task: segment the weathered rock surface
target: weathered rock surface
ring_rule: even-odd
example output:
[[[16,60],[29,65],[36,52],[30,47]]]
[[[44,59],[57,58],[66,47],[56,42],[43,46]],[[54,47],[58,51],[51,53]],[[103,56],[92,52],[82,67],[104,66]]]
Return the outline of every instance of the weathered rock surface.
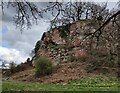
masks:
[[[71,57],[79,58],[83,56],[86,56],[87,52],[86,54],[85,48],[84,50],[81,46],[83,44],[82,41],[84,32],[88,30],[94,30],[96,29],[92,27],[89,20],[83,20],[73,23],[70,24],[65,26],[59,27],[57,29],[57,27],[48,32],[45,32],[43,35],[41,40],[42,42],[41,46],[38,51],[36,55],[39,56],[43,56],[47,57],[53,62],[69,62]],[[33,59],[33,63],[34,65],[34,61]],[[88,41],[87,43],[89,43]]]

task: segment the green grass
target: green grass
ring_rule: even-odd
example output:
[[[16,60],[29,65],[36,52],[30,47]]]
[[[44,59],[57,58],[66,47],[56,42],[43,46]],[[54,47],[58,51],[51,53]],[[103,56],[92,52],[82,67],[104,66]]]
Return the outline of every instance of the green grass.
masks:
[[[118,91],[118,84],[119,84],[116,78],[110,77],[112,78],[108,77],[110,78],[104,78],[104,79],[100,77],[96,77],[92,78],[85,78],[78,80],[69,81],[68,83],[60,84],[54,84],[40,83],[36,82],[36,83],[29,82],[15,81],[3,81],[2,84],[3,82],[2,89],[4,91]]]

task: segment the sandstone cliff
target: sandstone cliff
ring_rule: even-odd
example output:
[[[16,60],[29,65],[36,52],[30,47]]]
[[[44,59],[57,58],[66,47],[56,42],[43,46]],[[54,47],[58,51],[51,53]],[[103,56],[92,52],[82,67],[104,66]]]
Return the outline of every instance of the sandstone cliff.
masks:
[[[89,46],[89,41],[85,41],[83,44],[83,35],[87,32],[91,31],[95,31],[95,27],[92,23],[91,20],[80,20],[82,21],[73,22],[75,23],[68,24],[64,26],[60,26],[50,30],[50,31],[44,33],[40,41],[39,42],[39,47],[36,53],[34,58],[33,59],[33,66],[34,64],[34,59],[37,55],[37,57],[43,56],[48,58],[55,64],[63,62],[75,61],[71,59],[77,59],[82,57],[88,54],[87,53],[87,52],[85,48],[88,44]]]

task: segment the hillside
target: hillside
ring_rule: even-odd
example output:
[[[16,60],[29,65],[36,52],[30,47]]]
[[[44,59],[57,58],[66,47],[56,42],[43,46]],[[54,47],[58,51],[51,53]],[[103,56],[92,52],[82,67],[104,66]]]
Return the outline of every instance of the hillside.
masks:
[[[116,76],[117,69],[116,68],[117,64],[114,61],[116,61],[116,56],[110,56],[105,47],[104,49],[104,44],[106,44],[107,43],[103,43],[103,45],[99,45],[96,49],[96,42],[94,39],[91,45],[91,40],[92,39],[88,38],[85,40],[83,39],[86,32],[94,32],[96,29],[96,24],[91,20],[81,20],[76,22],[62,26],[54,28],[49,31],[44,33],[41,39],[41,40],[38,41],[35,46],[35,55],[32,59],[31,61],[21,64],[20,68],[24,68],[23,69],[11,75],[8,79],[13,80],[31,81],[38,82],[57,83],[67,82],[70,80],[74,80],[79,79],[85,77],[89,77],[101,74],[105,75],[111,75]],[[39,57],[44,57],[49,59],[52,63],[55,68],[52,74],[43,76],[41,76],[38,78],[35,77],[35,63],[36,59],[41,58]],[[109,59],[113,57],[113,61],[111,61],[111,59]]]
[[[82,39],[83,41],[83,35],[84,35],[86,31],[90,30],[91,32],[95,30],[94,25],[94,24],[92,25],[90,20],[82,20],[80,21],[63,26],[57,27],[53,29],[50,31],[44,33],[41,39],[42,40],[39,40],[36,44],[35,53],[36,53],[34,58],[34,60],[37,55],[37,57],[42,56],[44,56],[48,58],[54,63],[56,64],[57,63],[62,63],[67,62],[71,61],[69,62],[75,61],[71,59],[76,59],[76,60],[82,57],[85,57],[87,54],[86,48],[88,46],[84,44],[88,43],[87,44],[91,43],[88,41],[84,41],[83,43]],[[34,62],[33,60],[33,64],[34,66]]]

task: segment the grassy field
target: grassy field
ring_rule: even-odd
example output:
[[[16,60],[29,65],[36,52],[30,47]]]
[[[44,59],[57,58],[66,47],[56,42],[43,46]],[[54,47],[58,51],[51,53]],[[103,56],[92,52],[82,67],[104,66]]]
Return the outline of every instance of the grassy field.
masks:
[[[112,77],[107,78],[95,77],[93,78],[82,78],[84,79],[70,81],[66,83],[60,84],[54,84],[40,83],[36,82],[36,83],[29,82],[15,81],[3,81],[2,84],[3,84],[2,87],[2,91],[118,91],[118,84],[119,84],[116,78]]]

